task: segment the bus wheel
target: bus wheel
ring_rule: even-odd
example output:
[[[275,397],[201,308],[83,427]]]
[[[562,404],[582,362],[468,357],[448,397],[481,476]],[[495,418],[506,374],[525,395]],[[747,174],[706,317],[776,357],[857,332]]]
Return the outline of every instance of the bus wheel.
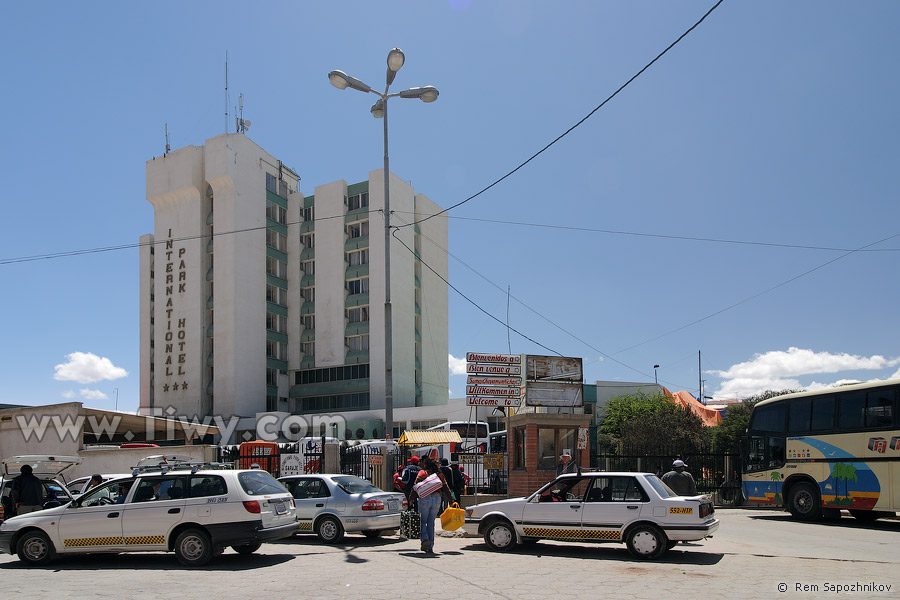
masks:
[[[820,496],[817,487],[810,483],[806,482],[802,482],[794,485],[790,490],[787,500],[788,509],[792,515],[796,518],[807,521],[816,521],[822,519],[822,512]]]

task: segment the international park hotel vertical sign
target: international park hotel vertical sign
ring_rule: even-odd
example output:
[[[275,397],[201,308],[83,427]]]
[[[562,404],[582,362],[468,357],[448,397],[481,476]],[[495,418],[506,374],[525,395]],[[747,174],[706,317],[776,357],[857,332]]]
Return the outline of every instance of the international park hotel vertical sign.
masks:
[[[515,407],[520,406],[523,389],[522,366],[524,361],[522,355],[473,353],[467,353],[467,371],[466,404],[470,406]]]
[[[187,290],[187,270],[185,258],[187,250],[183,245],[175,246],[171,227],[165,243],[164,258],[164,294],[165,304],[163,310],[164,317],[163,324],[163,379],[162,392],[187,390],[188,385],[185,379],[187,317],[179,315],[184,308],[176,305],[176,299],[180,303]]]

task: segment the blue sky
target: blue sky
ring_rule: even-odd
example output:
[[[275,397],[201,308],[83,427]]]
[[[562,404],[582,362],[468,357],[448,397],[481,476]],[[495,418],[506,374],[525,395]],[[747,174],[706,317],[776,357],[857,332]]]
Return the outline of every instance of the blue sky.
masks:
[[[899,81],[896,75],[900,2],[726,0],[704,22],[590,118],[509,178],[450,213],[450,282],[496,320],[450,291],[450,357],[464,358],[466,351],[583,356],[586,381],[653,381],[655,363],[660,383],[696,394],[702,378],[706,395],[732,399],[769,390],[900,376],[897,300],[900,296]],[[234,130],[233,112],[242,93],[250,138],[302,175],[301,191],[338,179],[357,182],[382,165],[382,124],[368,114],[373,98],[329,86],[326,74],[338,68],[379,88],[390,48],[401,47],[407,56],[393,89],[432,84],[441,91],[437,103],[391,101],[391,169],[444,208],[466,199],[506,174],[586,116],[704,15],[714,0],[673,2],[416,0],[395,2],[62,2],[6,4],[0,39],[3,143],[0,163],[0,403],[49,404],[72,398],[100,408],[137,409],[139,391],[137,238],[153,230],[153,213],[145,194],[145,161],[164,152],[166,123],[173,150]],[[464,396],[464,375],[452,374],[432,385],[448,386],[453,397]],[[118,246],[125,248],[36,261],[18,258]],[[506,331],[508,291],[510,325],[535,342]],[[227,51],[229,100],[223,89]]]

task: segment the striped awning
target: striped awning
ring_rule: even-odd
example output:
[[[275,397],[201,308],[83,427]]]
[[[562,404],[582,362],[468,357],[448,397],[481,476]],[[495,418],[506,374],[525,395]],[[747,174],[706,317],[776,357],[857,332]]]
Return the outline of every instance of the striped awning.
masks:
[[[403,446],[423,446],[443,444],[455,442],[459,444],[462,440],[458,432],[454,430],[408,430],[403,433],[398,441],[398,445]]]

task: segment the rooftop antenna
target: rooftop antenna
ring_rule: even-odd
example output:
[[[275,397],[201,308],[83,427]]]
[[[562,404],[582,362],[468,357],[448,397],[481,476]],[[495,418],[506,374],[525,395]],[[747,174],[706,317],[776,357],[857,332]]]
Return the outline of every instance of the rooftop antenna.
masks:
[[[169,137],[167,126],[167,123],[165,123],[165,149],[164,156],[168,154],[171,151]]]
[[[225,60],[225,123],[224,121],[225,128],[225,132],[227,135],[228,125],[228,115],[229,117],[228,108],[229,101],[228,86],[228,70],[227,53],[226,49]]]
[[[239,116],[236,116],[236,133],[245,133],[249,128],[251,124],[250,120],[245,120],[243,117],[243,95],[242,92],[239,96]]]

